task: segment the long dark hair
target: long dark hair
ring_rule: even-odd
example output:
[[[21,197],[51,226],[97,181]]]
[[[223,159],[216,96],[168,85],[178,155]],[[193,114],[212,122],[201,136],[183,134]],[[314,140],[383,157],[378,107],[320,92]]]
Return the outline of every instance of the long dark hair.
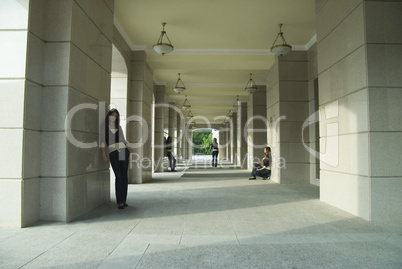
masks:
[[[166,142],[170,147],[172,143],[172,137],[170,136],[168,136],[166,140]]]
[[[105,141],[108,146],[109,144],[109,118],[115,111],[117,114],[117,116],[115,122],[115,127],[117,130],[117,132],[115,134],[114,143],[118,142],[119,134],[120,118],[120,114],[118,110],[116,109],[111,109],[107,114],[105,120]]]
[[[265,157],[269,157],[269,155],[271,152],[271,148],[269,147],[265,147]]]

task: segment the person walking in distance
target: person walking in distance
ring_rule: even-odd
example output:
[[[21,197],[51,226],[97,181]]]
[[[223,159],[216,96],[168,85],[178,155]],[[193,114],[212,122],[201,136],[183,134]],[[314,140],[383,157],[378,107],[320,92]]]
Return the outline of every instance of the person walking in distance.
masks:
[[[217,138],[214,138],[212,144],[211,143],[212,159],[212,167],[217,167],[217,163],[219,152],[219,146],[217,140]]]

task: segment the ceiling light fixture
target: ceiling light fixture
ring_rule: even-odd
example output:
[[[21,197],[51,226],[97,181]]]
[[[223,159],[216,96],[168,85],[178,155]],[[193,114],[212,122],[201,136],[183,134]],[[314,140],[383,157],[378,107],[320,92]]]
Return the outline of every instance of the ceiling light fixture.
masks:
[[[230,122],[228,121],[231,120],[233,116],[232,111],[233,110],[229,110],[226,116],[225,117],[224,122],[223,120],[222,125],[224,125]]]
[[[190,109],[189,111],[186,118],[189,120],[193,118],[194,117]]]
[[[279,28],[279,32],[270,50],[273,53],[278,56],[282,56],[288,53],[292,50],[292,46],[288,45],[286,42],[282,32],[281,29],[283,25],[284,24],[278,24]],[[275,44],[279,37],[281,37],[282,43],[282,44],[275,45]]]
[[[233,110],[232,111],[234,112],[238,110],[239,103],[238,105],[239,101],[239,95],[237,95],[237,98],[233,105]]]
[[[179,94],[185,90],[186,90],[186,88],[180,77],[180,73],[178,73],[178,79],[174,88],[173,89],[176,93],[180,93]]]
[[[253,93],[256,91],[257,91],[258,88],[254,81],[252,79],[252,73],[250,73],[250,78],[248,82],[245,87],[245,91],[252,94]]]
[[[187,94],[185,97],[185,100],[182,106],[182,109],[188,110],[187,109],[191,108],[191,105],[187,99]]]
[[[153,44],[153,49],[159,54],[163,55],[171,52],[174,48],[169,39],[164,28],[166,24],[166,22],[163,22],[162,25],[163,25],[163,29],[161,32],[161,34],[156,44],[154,46]],[[164,43],[163,41],[163,37],[166,36],[166,38],[169,43]]]

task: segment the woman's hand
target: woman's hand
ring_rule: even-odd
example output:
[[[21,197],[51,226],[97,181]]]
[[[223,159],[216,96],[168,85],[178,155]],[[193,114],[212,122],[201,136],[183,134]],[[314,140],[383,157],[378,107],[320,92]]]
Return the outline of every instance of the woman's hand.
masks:
[[[107,163],[110,161],[108,156],[106,152],[105,145],[106,144],[102,143],[101,148],[102,157],[104,162]]]

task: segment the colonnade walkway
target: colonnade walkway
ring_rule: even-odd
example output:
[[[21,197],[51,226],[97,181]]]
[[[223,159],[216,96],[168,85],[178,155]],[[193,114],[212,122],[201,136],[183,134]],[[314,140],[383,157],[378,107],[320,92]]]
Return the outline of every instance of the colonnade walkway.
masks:
[[[129,186],[128,208],[119,211],[114,202],[107,203],[73,222],[67,223],[42,222],[32,227],[21,229],[0,229],[0,268],[289,268],[293,269],[314,268],[402,268],[402,224],[382,224],[369,222],[319,201],[319,188],[315,186],[277,184],[268,180],[248,180],[250,171],[232,168],[230,164],[224,164],[218,168],[209,168],[209,161],[205,164],[198,162],[187,167],[179,166],[177,172],[156,173],[150,183]]]

